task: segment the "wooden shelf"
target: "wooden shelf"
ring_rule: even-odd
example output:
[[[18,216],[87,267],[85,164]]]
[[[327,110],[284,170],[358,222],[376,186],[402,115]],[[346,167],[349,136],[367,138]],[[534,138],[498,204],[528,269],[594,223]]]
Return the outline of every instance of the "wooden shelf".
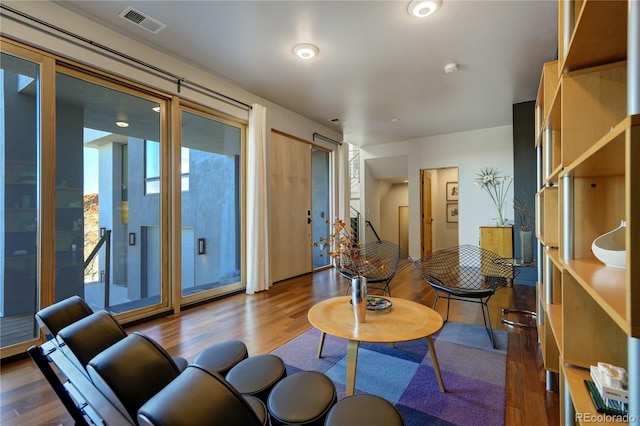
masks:
[[[564,260],[567,270],[592,298],[616,323],[626,334],[630,334],[630,326],[627,320],[626,299],[626,270],[619,269],[608,267],[596,260],[580,260],[571,259]]]
[[[627,55],[627,1],[609,1],[583,0],[581,11],[576,11],[576,20],[575,29],[570,42],[568,52],[566,52],[563,67],[565,72],[602,64],[625,60]]]
[[[553,334],[556,344],[560,352],[562,352],[563,335],[562,316],[562,305],[556,304],[546,304],[545,307],[549,321]]]
[[[583,420],[587,415],[590,420],[583,422],[578,422],[578,424],[600,425],[623,424],[627,422],[604,422],[605,417],[598,413],[584,382],[584,380],[591,380],[590,373],[588,369],[579,368],[567,365],[563,365],[563,372],[571,394],[575,412],[583,414]],[[598,423],[598,419],[603,420]]]
[[[566,168],[561,175],[571,174],[575,177],[621,176],[625,174],[625,162],[620,160],[625,158],[626,150],[626,134],[636,126],[640,126],[640,115],[634,115],[625,118],[607,134],[604,136]]]
[[[546,186],[539,191],[538,196],[539,209],[542,216],[538,221],[538,238],[545,247],[558,247],[559,235],[559,221],[558,186]]]

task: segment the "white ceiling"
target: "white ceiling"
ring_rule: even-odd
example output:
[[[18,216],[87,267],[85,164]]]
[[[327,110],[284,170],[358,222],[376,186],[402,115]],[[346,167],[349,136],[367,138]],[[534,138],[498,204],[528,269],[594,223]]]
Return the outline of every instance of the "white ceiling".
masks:
[[[414,18],[407,13],[408,1],[120,1],[55,1],[61,5],[181,59],[210,71],[246,90],[343,133],[345,141],[360,146],[406,140],[426,136],[512,124],[512,104],[535,99],[543,62],[554,59],[557,47],[557,2],[553,0],[460,1],[444,0],[439,11],[424,19]],[[155,35],[117,16],[129,5],[168,26]],[[296,43],[314,43],[321,51],[313,60],[303,61],[293,55],[292,48]],[[459,72],[446,74],[442,68],[451,61],[460,64]],[[344,121],[337,124],[328,121],[336,118]]]

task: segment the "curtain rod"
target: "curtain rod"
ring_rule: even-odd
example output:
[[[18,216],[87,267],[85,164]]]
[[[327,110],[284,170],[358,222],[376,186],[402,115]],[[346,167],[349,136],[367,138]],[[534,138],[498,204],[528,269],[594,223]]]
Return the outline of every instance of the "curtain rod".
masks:
[[[0,8],[6,10],[26,19],[37,23],[45,27],[81,41],[91,46],[105,51],[109,53],[165,76],[169,77],[176,82],[178,94],[182,85],[187,85],[199,92],[205,94],[212,95],[219,100],[234,106],[240,106],[247,110],[251,110],[252,106],[216,91],[177,75],[171,72],[135,58],[131,56],[96,42],[30,15],[15,9],[4,4],[0,4]]]
[[[338,141],[322,135],[322,134],[315,132],[313,134],[313,140],[314,142],[316,137],[323,139],[327,141],[338,145],[342,145],[342,142]]]

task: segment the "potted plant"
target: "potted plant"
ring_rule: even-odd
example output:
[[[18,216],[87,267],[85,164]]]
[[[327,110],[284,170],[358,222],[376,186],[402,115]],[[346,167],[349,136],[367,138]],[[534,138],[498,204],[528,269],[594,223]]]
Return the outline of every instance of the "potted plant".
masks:
[[[524,263],[531,263],[533,260],[533,221],[527,209],[527,201],[514,198],[513,201],[514,209],[517,219],[516,224],[519,228],[520,236],[521,256]]]
[[[476,174],[477,178],[474,179],[474,184],[478,186],[485,191],[489,195],[493,202],[496,210],[496,226],[507,226],[508,221],[504,211],[506,196],[513,181],[512,177],[508,175],[502,176],[499,167],[491,166],[482,168],[479,173]]]

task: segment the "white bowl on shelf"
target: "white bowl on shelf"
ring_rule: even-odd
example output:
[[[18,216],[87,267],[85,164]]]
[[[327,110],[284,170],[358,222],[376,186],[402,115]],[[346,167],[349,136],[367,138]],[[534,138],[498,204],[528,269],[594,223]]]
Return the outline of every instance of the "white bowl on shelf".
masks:
[[[626,222],[622,220],[619,227],[596,238],[592,244],[592,250],[596,258],[607,266],[620,269],[626,269],[626,259],[625,238]]]

